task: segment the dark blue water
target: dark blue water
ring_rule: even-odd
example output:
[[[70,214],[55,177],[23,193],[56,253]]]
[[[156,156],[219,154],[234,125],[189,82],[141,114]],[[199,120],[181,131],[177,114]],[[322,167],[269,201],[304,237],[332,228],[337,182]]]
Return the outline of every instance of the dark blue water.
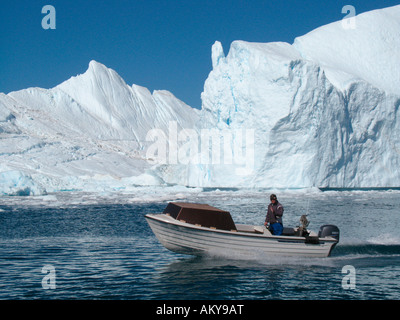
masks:
[[[94,195],[87,201],[85,197],[74,195],[74,201],[69,201],[66,194],[35,198],[0,198],[0,299],[210,299],[251,300],[280,299],[400,299],[400,210],[400,192],[328,192],[311,194],[281,193],[280,198],[285,207],[285,224],[295,225],[300,215],[307,212],[311,221],[310,229],[318,230],[319,226],[326,223],[337,224],[341,230],[341,242],[335,249],[331,257],[320,259],[261,257],[254,260],[243,260],[236,257],[195,257],[180,255],[170,252],[160,245],[145,221],[144,214],[162,211],[168,201],[129,202],[127,196],[120,198],[112,196],[97,203]],[[262,224],[267,204],[263,193],[217,192],[190,193],[185,200],[212,204],[231,212],[235,222]],[[53,289],[45,289],[41,282],[48,273],[41,273],[44,266],[54,267]],[[343,266],[354,267],[353,288],[347,288],[342,284],[347,274],[342,272]],[[186,196],[179,193],[180,200]]]

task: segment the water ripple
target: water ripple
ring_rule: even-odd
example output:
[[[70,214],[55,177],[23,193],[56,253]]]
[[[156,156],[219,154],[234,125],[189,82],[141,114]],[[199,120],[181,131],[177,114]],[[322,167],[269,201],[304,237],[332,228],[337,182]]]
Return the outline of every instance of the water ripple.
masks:
[[[310,218],[316,226],[329,222],[341,226],[341,241],[330,258],[312,259],[289,257],[261,257],[249,260],[214,256],[196,257],[178,255],[168,251],[157,241],[144,219],[145,213],[161,211],[166,203],[139,203],[76,205],[56,207],[35,205],[2,205],[0,215],[0,299],[214,299],[399,299],[400,249],[397,234],[400,217],[392,213],[398,206],[399,199],[392,194],[381,193],[379,202],[371,202],[369,197],[362,193],[334,193],[321,196],[311,195],[315,208],[310,208]],[[252,221],[256,223],[264,218],[265,204],[264,194],[256,194],[252,197],[232,197],[232,193],[215,195],[193,195],[191,200],[208,203],[230,210],[237,223]],[[308,206],[307,195],[292,198],[283,194],[280,198],[285,204],[285,223],[296,223],[298,216],[294,213]],[[342,268],[346,265],[353,265],[356,271],[356,290],[345,290],[342,286],[343,275]],[[56,289],[43,289],[42,281],[46,274],[41,272],[44,265],[52,265],[55,269]],[[387,204],[381,212],[379,224],[374,226],[375,213],[382,201]],[[342,205],[338,214],[338,196]],[[377,234],[376,230],[382,230],[381,234]]]

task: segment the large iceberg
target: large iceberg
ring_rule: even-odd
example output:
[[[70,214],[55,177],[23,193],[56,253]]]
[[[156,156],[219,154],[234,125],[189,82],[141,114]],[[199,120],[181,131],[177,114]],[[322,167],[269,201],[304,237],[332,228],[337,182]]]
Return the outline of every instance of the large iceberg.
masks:
[[[48,192],[64,190],[92,191],[121,189],[134,185],[155,185],[166,184],[150,172],[152,164],[146,157],[146,149],[153,142],[145,137],[155,127],[166,131],[170,121],[175,121],[178,129],[188,126],[193,127],[199,118],[199,110],[191,108],[167,91],[155,91],[151,94],[148,89],[135,85],[129,87],[116,72],[95,61],[91,61],[86,72],[70,79],[52,89],[31,88],[7,94],[0,93],[0,174],[0,194],[37,194],[39,189]],[[37,187],[23,186],[20,181],[27,181]],[[26,179],[15,179],[20,176],[30,177]]]
[[[399,120],[400,92],[400,5],[357,15],[353,28],[345,28],[343,21],[334,22],[295,39],[294,43],[252,43],[234,40],[226,56],[220,42],[216,41],[211,50],[212,69],[204,85],[201,110],[193,109],[167,91],[150,92],[145,88],[135,85],[130,86],[114,71],[92,60],[87,71],[51,89],[32,88],[0,95],[0,194],[33,194],[63,190],[119,190],[138,185],[177,185],[202,187],[300,188],[317,187],[346,188],[377,187],[400,187],[400,124]]]
[[[250,43],[242,41],[233,42],[225,58],[221,43],[216,42],[212,49],[212,61],[213,69],[205,83],[202,99],[201,124],[205,127],[216,127],[222,132],[229,130],[234,137],[236,132],[254,130],[254,157],[253,170],[246,175],[239,175],[228,165],[192,165],[186,177],[192,185],[270,187],[291,188],[320,187],[343,188],[378,187],[399,187],[400,176],[399,165],[400,136],[398,116],[400,101],[400,5],[359,15],[355,19],[355,29],[348,28],[340,21],[319,28],[301,37],[296,38],[293,45],[286,43]],[[175,178],[178,172],[172,172],[168,175]],[[251,150],[252,140],[248,145]]]

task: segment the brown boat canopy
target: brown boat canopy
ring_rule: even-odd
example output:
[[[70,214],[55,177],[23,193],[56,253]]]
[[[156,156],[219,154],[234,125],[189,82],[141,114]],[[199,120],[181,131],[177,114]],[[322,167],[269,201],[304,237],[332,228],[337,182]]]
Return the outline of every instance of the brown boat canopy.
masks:
[[[170,202],[163,212],[165,214],[169,215],[177,220],[183,221],[187,223],[198,225],[205,227],[213,228],[230,231],[233,230],[237,230],[234,222],[230,214],[230,212],[219,209],[206,204],[187,203],[181,202]]]

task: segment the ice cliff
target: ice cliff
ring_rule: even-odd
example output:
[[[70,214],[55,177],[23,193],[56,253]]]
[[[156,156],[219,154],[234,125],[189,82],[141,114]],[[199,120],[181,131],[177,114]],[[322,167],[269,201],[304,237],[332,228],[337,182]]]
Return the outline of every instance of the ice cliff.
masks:
[[[294,43],[252,43],[234,40],[226,56],[218,40],[211,49],[212,69],[204,85],[201,110],[191,108],[167,91],[150,92],[144,87],[127,85],[116,72],[95,61],[90,62],[88,70],[51,89],[32,88],[0,95],[0,194],[35,194],[63,190],[125,190],[137,185],[162,185],[171,184],[206,187],[270,187],[293,188],[316,187],[400,187],[400,124],[399,119],[400,91],[400,5],[357,15],[354,29],[344,28],[342,21],[334,22],[295,39]],[[164,156],[162,161],[155,161],[158,156]]]
[[[255,128],[255,161],[253,174],[235,179],[233,185],[273,187],[398,187],[400,179],[400,130],[398,116],[400,101],[400,6],[359,14],[355,19],[355,29],[346,29],[340,21],[323,26],[295,40],[294,44],[282,43],[251,43],[236,41],[232,43],[228,54],[224,58],[221,44],[217,42],[213,48],[213,69],[206,81],[202,95],[203,106],[201,123],[231,130],[241,128]],[[226,173],[216,170],[210,175],[222,185],[226,185]]]

